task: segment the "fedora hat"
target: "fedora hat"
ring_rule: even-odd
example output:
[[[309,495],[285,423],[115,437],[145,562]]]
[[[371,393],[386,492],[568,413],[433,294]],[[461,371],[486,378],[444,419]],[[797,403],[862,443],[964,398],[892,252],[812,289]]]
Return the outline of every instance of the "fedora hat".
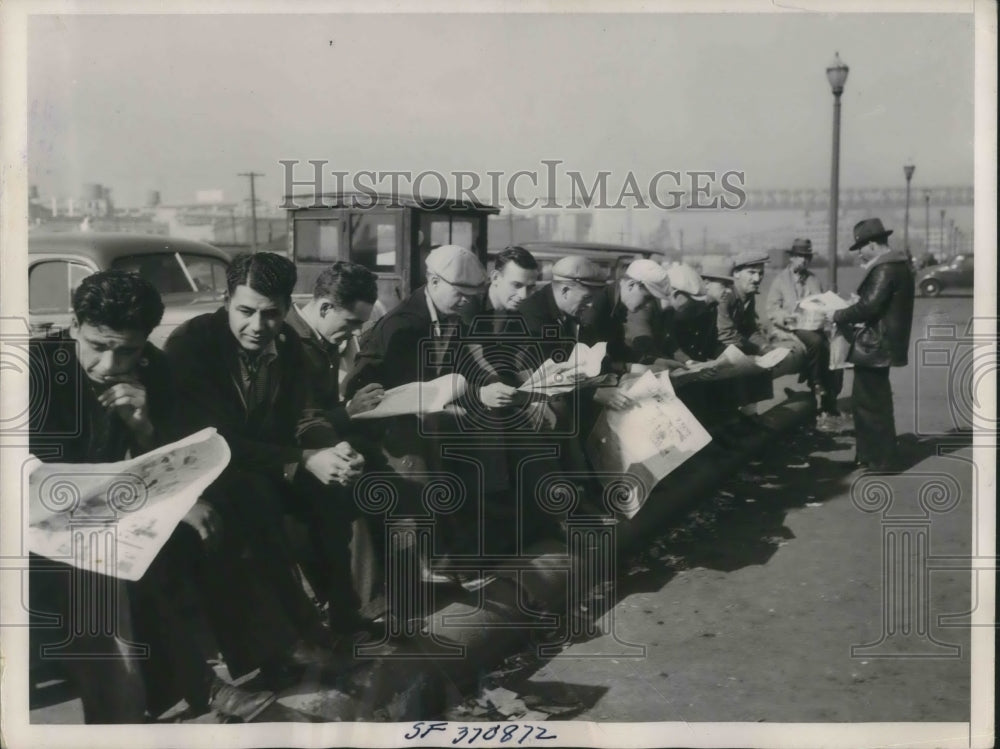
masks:
[[[855,240],[854,244],[849,247],[849,251],[855,251],[875,240],[884,240],[893,233],[893,230],[886,230],[879,218],[869,218],[861,221],[856,224],[853,231]]]
[[[810,239],[796,238],[793,242],[791,247],[785,250],[786,253],[793,255],[798,255],[806,257],[812,257],[813,255],[812,243]]]

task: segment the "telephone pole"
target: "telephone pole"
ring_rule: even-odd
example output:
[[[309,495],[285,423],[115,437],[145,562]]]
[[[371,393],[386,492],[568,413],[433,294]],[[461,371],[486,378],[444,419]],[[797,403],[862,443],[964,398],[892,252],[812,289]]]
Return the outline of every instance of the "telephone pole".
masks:
[[[257,238],[256,204],[255,191],[255,178],[261,176],[265,176],[261,173],[252,172],[237,174],[240,176],[249,177],[250,181],[251,222],[252,226],[251,252],[256,254],[258,245]]]

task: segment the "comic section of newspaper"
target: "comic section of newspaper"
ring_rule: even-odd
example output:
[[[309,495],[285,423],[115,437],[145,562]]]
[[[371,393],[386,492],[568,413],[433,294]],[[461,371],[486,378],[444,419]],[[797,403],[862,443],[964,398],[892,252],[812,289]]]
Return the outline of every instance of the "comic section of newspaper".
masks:
[[[29,528],[28,543],[30,552],[74,566],[131,581],[140,579],[178,524],[205,490],[222,472],[230,460],[230,448],[214,428],[207,428],[178,441],[131,459],[106,464],[64,463],[37,463],[31,470],[28,483]],[[112,553],[108,553],[108,533],[113,533]]]
[[[615,474],[628,475],[637,480],[622,507],[623,514],[630,519],[635,516],[656,484],[709,443],[712,438],[690,411],[676,395],[666,371],[656,375],[647,371],[623,392],[633,401],[631,406],[622,410],[607,409],[602,412],[588,440],[587,451],[593,466],[607,484]]]

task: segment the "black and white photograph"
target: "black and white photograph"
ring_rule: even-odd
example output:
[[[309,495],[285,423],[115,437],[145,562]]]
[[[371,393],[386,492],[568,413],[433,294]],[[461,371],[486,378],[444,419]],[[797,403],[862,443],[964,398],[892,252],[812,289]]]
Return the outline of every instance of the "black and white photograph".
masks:
[[[608,2],[28,2],[0,5],[0,664],[0,741],[10,747],[586,746],[591,747],[993,747],[995,740],[996,210],[997,4],[981,0],[882,3]]]

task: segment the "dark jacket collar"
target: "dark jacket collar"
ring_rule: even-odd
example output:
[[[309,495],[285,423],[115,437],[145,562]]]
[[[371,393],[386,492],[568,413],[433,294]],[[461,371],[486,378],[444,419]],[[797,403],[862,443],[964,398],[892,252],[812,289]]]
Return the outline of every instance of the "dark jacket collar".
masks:
[[[293,303],[286,317],[285,321],[303,341],[316,337],[315,331],[305,319]]]
[[[897,262],[901,262],[909,264],[909,259],[902,250],[894,249],[890,249],[889,251],[875,258],[867,269],[864,276],[861,280],[862,284],[867,278],[878,266],[889,263]]]

